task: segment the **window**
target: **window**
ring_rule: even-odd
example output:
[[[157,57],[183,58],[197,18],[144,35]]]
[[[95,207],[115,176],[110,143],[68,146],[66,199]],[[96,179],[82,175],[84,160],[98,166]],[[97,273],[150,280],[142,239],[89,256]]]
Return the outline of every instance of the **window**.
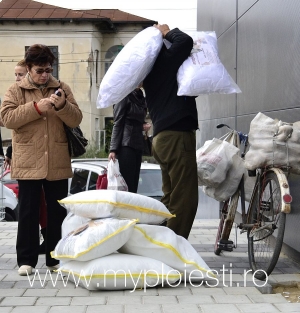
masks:
[[[108,69],[118,54],[123,48],[125,46],[121,45],[115,45],[108,49],[108,50],[105,55],[105,73],[106,73]]]
[[[78,169],[74,169],[74,174],[71,182],[70,191],[71,194],[75,194],[79,192],[84,191],[86,190],[86,186],[89,174],[89,172],[88,170],[80,169],[76,168]]]
[[[52,75],[57,79],[59,79],[58,72],[58,46],[48,46],[52,53],[54,54],[55,58],[54,62],[52,66],[54,70],[53,71]],[[25,52],[29,47],[30,46],[25,46]]]
[[[96,183],[98,178],[98,174],[94,172],[91,172],[89,183],[88,190],[96,190]]]

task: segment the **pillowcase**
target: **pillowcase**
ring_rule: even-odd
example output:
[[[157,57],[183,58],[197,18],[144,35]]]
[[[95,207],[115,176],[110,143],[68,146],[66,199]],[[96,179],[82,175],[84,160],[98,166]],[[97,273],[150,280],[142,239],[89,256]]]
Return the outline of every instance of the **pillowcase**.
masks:
[[[105,219],[91,220],[62,238],[57,244],[54,251],[51,252],[51,257],[59,260],[74,259],[81,261],[87,261],[108,255],[119,249],[129,238],[133,230],[134,225],[136,224],[136,220],[107,218]]]
[[[220,93],[224,94],[239,93],[242,91],[240,89],[231,77],[220,60],[218,54],[217,40],[216,33],[212,31],[207,32],[201,31],[199,32],[193,32],[188,34],[194,39],[194,45],[190,55],[183,63],[179,69],[177,74],[178,88],[177,96],[198,96],[202,94]]]
[[[93,219],[110,217],[121,218],[138,219],[139,223],[152,224],[159,224],[168,219],[174,217],[169,211],[164,204],[157,200],[146,196],[129,192],[114,190],[89,190],[91,191],[86,191],[75,194],[58,201],[61,205],[71,212],[77,215]]]
[[[66,236],[73,231],[78,228],[82,225],[90,221],[90,219],[76,215],[70,212],[69,212],[65,218],[62,224],[61,228],[62,234],[62,238]]]
[[[151,70],[162,46],[163,40],[161,32],[153,26],[151,26],[140,32],[127,43],[117,56],[104,76],[100,86],[96,104],[97,108],[105,108],[113,105],[119,102],[135,89],[141,83]]]
[[[178,235],[172,230],[167,227],[152,225],[138,224],[140,225],[135,225],[132,235],[129,239],[118,251],[122,253],[151,257],[157,260],[161,261],[182,273],[186,272],[191,278],[195,277],[199,278],[208,278],[215,277],[211,270],[190,243],[183,237]],[[189,280],[189,276],[185,278]]]
[[[134,290],[143,288],[154,287],[163,283],[170,285],[176,282],[181,276],[178,272],[161,262],[150,258],[140,256],[115,253],[104,257],[85,262],[71,261],[65,263],[57,270],[64,273],[68,273],[67,277],[76,284],[76,288],[79,284],[89,290],[118,290],[131,289],[133,293]]]

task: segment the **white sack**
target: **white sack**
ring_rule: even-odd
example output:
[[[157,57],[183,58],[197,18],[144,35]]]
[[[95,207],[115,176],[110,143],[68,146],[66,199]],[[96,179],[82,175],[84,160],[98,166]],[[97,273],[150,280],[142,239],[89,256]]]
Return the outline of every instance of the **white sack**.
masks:
[[[292,167],[291,172],[296,174],[300,174],[300,121],[292,124],[273,119],[259,112],[251,122],[250,124],[249,139],[250,148],[245,157],[245,165],[247,169],[252,170],[267,166],[275,166],[279,167],[288,165]],[[288,136],[291,132],[291,137]]]
[[[190,276],[199,278],[215,277],[206,263],[188,241],[183,237],[178,235],[172,230],[166,227],[154,225],[139,224],[135,226],[132,234],[128,241],[119,249],[119,252],[128,254],[141,255],[139,256],[151,257],[168,265],[182,273],[186,272],[189,275],[186,277],[188,281]]]
[[[78,261],[87,261],[108,255],[118,250],[130,237],[132,233],[134,225],[136,224],[136,220],[122,219],[107,218],[105,219],[91,220],[87,223],[74,230],[60,240],[57,244],[55,248],[51,253],[51,257],[60,260],[66,260],[75,259]]]
[[[242,158],[238,155],[234,155],[232,159],[233,162],[227,173],[225,180],[216,187],[210,187],[204,186],[203,189],[204,193],[210,197],[215,199],[216,200],[221,202],[226,200],[233,195],[236,191],[243,175],[245,171],[244,162]]]
[[[196,151],[196,157],[198,177],[198,186],[207,186],[216,187],[225,180],[228,170],[232,164],[232,158],[234,155],[239,153],[239,149],[226,141],[215,138],[211,140],[206,141],[204,145]]]
[[[104,76],[100,86],[96,104],[97,108],[105,108],[113,105],[119,102],[123,99],[137,87],[141,83],[151,70],[163,44],[163,40],[161,32],[155,27],[151,26],[140,32],[127,43],[115,59]]]
[[[233,80],[221,62],[218,55],[217,38],[214,31],[205,32],[201,31],[199,32],[193,32],[188,34],[194,39],[194,45],[190,55],[183,63],[179,69],[177,75],[178,87],[178,91],[177,95],[182,96],[184,95],[189,96],[198,96],[202,94],[220,93],[224,94],[239,93],[242,91]]]
[[[154,224],[159,224],[168,219],[174,217],[169,211],[163,203],[155,199],[142,195],[129,192],[114,190],[91,190],[78,193],[67,197],[57,202],[71,212],[77,215],[93,219],[110,217],[121,218],[138,219],[139,223]]]
[[[73,261],[69,261],[59,268],[59,271],[67,274],[68,279],[74,282],[77,286],[79,285],[84,287],[89,290],[122,290],[129,289],[132,291],[143,288],[154,287],[161,284],[165,284],[165,286],[169,286],[181,278],[181,275],[176,271],[162,262],[149,258],[140,256],[120,254],[116,253],[97,259],[85,262]]]

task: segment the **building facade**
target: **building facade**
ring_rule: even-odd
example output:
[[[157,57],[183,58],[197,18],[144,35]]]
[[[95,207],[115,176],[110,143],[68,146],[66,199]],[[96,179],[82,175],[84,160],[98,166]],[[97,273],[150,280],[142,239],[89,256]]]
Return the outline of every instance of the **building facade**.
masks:
[[[240,131],[247,133],[251,121],[259,111],[270,117],[292,123],[300,120],[299,98],[300,90],[300,72],[299,68],[300,62],[299,52],[300,48],[298,20],[300,16],[300,2],[296,0],[283,1],[279,0],[198,0],[197,11],[197,31],[212,30],[216,32],[218,39],[219,56],[228,71],[243,92],[239,94],[199,96],[197,100],[200,130],[197,134],[197,143],[200,148],[206,140],[223,135],[224,131],[215,128],[218,123],[225,123]],[[287,246],[299,259],[300,245],[297,234],[299,229],[300,217],[300,199],[299,195],[300,181],[299,176],[290,175],[291,192],[293,197],[291,214],[287,215],[286,231],[284,241]],[[200,195],[205,203],[211,206],[211,210],[216,217],[218,210],[218,204],[214,201]]]
[[[18,1],[14,0],[3,0],[0,4],[0,25],[1,29],[0,40],[0,81],[0,98],[3,99],[5,92],[14,81],[14,68],[17,62],[23,58],[26,47],[38,43],[48,45],[57,57],[57,61],[54,65],[53,75],[70,86],[83,113],[83,120],[81,126],[85,136],[91,143],[97,146],[103,141],[103,131],[107,122],[113,118],[112,107],[100,110],[96,108],[96,101],[100,84],[105,73],[112,62],[124,45],[139,32],[145,28],[151,26],[157,22],[136,16],[117,10],[76,10],[66,9],[29,0]],[[11,137],[11,131],[2,127],[2,139],[8,141]]]

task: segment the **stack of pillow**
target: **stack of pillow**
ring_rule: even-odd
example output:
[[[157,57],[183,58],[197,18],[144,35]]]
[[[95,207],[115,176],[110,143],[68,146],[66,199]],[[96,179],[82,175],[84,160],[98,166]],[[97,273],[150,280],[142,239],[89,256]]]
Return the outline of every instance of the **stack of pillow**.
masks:
[[[174,217],[160,201],[141,195],[128,192],[112,190],[93,190],[75,194],[59,201],[69,212],[62,226],[62,238],[58,243],[55,250],[51,252],[52,257],[61,261],[60,271],[67,274],[70,280],[90,290],[96,290],[131,289],[153,287],[157,285],[173,285],[182,281],[198,278],[214,277],[214,274],[186,239],[177,235],[171,229],[159,225],[164,221]]]

